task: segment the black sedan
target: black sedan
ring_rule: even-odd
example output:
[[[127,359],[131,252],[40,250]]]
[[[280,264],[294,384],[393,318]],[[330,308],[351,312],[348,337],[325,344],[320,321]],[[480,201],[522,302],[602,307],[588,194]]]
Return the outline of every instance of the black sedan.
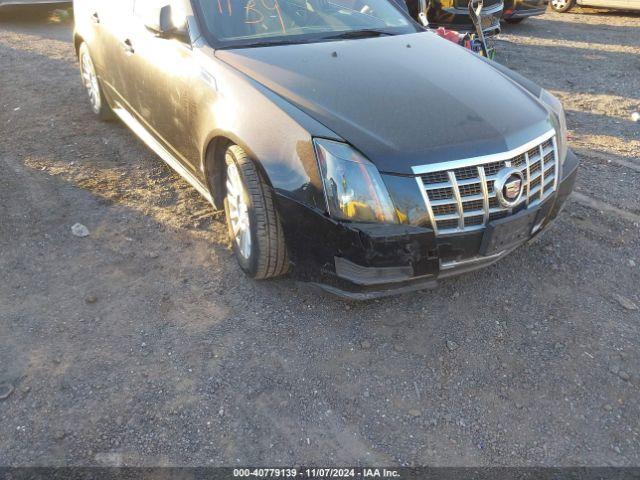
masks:
[[[94,113],[105,120],[116,116],[217,208],[225,208],[231,242],[242,271],[254,279],[264,279],[292,272],[296,277],[350,298],[366,298],[434,286],[437,280],[491,264],[542,232],[557,215],[573,187],[578,161],[567,147],[565,117],[561,104],[553,95],[509,70],[422,29],[391,0],[271,0],[117,1],[78,0],[74,5],[76,24],[74,36],[82,77]]]
[[[395,0],[406,3],[410,15],[417,21],[419,21],[419,13],[424,13],[430,27],[434,28],[443,27],[465,33],[477,31],[469,15],[469,0]],[[481,26],[485,35],[490,36],[500,33],[500,21],[503,11],[503,0],[484,0],[481,16]]]

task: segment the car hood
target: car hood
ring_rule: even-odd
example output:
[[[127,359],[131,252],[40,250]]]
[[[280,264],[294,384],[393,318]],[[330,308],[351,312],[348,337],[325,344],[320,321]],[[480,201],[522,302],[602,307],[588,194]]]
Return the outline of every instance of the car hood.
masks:
[[[217,57],[263,85],[320,122],[359,150],[383,172],[410,175],[412,166],[473,157],[511,150],[539,136],[552,128],[548,112],[531,94],[470,52],[429,32],[415,34],[318,43],[215,51]]]

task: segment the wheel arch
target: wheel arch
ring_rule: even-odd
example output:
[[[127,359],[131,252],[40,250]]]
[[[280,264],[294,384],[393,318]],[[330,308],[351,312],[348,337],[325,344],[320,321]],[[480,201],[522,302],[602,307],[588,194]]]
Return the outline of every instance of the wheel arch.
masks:
[[[73,40],[75,52],[76,54],[76,59],[79,55],[79,53],[80,45],[84,42],[84,38],[77,32],[74,32],[73,36]]]
[[[226,172],[225,163],[225,152],[230,145],[236,145],[242,148],[253,162],[269,186],[273,188],[271,181],[267,173],[255,152],[243,141],[237,136],[228,132],[212,132],[208,137],[202,152],[201,169],[204,175],[206,183],[214,203],[215,208],[221,209],[224,204]]]

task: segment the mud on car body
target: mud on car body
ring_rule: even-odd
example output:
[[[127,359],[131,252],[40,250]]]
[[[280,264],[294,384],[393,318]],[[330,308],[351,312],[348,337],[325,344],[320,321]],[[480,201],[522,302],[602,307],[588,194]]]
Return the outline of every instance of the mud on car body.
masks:
[[[491,264],[545,229],[557,215],[572,188],[578,160],[567,148],[564,112],[556,97],[513,72],[422,29],[390,0],[312,0],[248,2],[237,9],[239,2],[119,0],[108,4],[84,0],[75,4],[75,40],[82,76],[94,112],[105,120],[115,114],[217,208],[225,208],[232,244],[241,267],[250,277],[263,279],[291,272],[297,277],[343,296],[362,299],[434,286],[438,279]]]

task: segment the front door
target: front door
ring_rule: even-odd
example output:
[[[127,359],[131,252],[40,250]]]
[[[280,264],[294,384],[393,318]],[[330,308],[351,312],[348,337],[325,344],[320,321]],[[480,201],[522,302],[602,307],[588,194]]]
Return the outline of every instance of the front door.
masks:
[[[192,127],[192,119],[196,106],[193,100],[194,82],[199,74],[191,46],[183,40],[161,38],[145,26],[158,19],[160,8],[168,4],[172,0],[134,0],[134,20],[129,40],[134,52],[131,58],[131,101],[138,119],[173,156],[199,178],[198,170],[200,154]]]

